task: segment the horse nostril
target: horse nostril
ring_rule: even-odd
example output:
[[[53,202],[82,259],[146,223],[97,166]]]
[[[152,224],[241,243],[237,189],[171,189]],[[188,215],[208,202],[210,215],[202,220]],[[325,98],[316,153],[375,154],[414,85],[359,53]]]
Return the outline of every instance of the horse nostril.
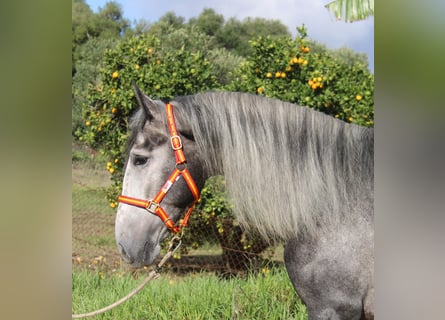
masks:
[[[127,252],[124,247],[121,243],[117,244],[119,245],[120,251],[122,256],[127,263],[132,264],[134,262],[134,258],[131,257]]]

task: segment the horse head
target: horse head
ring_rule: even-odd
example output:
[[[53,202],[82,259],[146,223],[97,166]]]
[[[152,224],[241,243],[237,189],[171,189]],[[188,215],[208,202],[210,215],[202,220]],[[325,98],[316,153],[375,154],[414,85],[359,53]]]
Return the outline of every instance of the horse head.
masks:
[[[201,189],[205,180],[203,167],[191,129],[184,121],[176,121],[178,140],[186,157],[187,161],[178,168],[178,162],[175,158],[175,153],[166,111],[166,106],[163,102],[150,99],[138,88],[134,85],[135,94],[140,107],[130,122],[131,136],[129,142],[128,155],[123,182],[122,194],[133,198],[147,200],[149,204],[160,192],[168,186],[168,192],[163,195],[162,203],[156,203],[168,216],[169,223],[176,223],[180,219],[181,215],[196,197],[184,176],[178,175],[178,180],[172,184],[168,182],[174,169],[180,173],[184,170],[188,171],[197,189]],[[135,267],[152,264],[160,252],[160,244],[168,235],[170,230],[155,212],[133,205],[121,202],[118,207],[116,216],[115,231],[116,242],[123,259]]]

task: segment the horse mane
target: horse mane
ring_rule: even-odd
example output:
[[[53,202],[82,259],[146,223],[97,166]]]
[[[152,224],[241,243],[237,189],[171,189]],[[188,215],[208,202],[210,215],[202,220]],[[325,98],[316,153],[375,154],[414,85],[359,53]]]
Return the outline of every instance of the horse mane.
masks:
[[[282,101],[249,94],[225,92],[215,92],[175,98],[175,116],[178,122],[190,126],[209,174],[221,174],[225,176],[227,188],[232,198],[235,216],[244,226],[256,228],[266,240],[294,238],[298,232],[316,233],[342,223],[352,223],[357,217],[354,211],[359,212],[361,217],[372,220],[373,184],[373,129],[352,125],[311,109]]]

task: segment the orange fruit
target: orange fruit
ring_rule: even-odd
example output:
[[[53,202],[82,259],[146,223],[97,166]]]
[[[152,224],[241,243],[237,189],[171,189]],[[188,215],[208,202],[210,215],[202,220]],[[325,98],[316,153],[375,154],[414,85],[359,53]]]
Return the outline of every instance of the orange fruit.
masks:
[[[112,78],[115,79],[119,77],[119,75],[118,71],[115,71],[114,73],[113,71]]]

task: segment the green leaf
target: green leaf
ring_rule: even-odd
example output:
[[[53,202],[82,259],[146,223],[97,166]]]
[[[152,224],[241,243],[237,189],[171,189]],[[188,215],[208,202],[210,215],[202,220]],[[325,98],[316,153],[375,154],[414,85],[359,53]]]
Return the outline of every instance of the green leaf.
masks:
[[[352,22],[366,19],[368,17],[374,15],[374,0],[335,0],[325,5],[325,6],[329,11],[335,15],[338,20],[343,20],[346,22]]]

